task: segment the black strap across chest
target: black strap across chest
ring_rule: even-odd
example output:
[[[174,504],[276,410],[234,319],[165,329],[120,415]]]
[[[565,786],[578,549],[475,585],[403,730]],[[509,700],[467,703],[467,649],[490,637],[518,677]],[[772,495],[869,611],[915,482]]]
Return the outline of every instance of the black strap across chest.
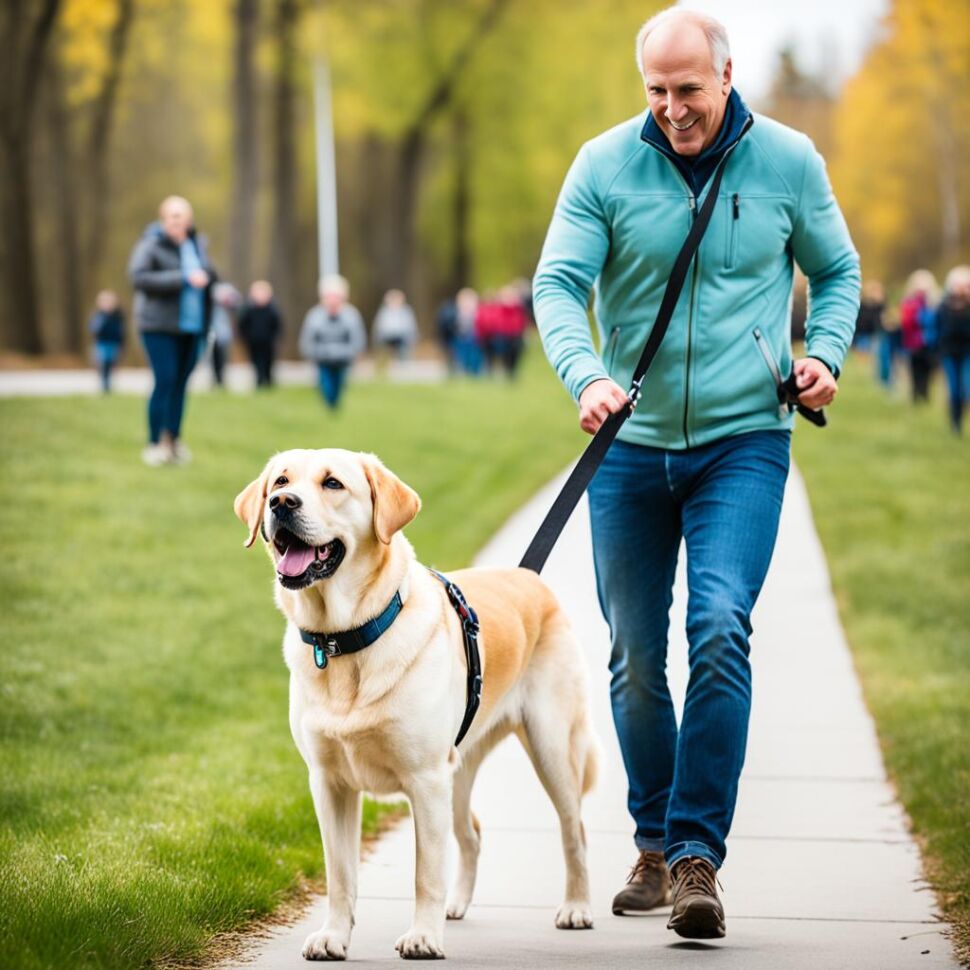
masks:
[[[642,382],[665,336],[690,266],[716,206],[726,163],[731,153],[730,148],[722,158],[713,175],[707,195],[674,262],[655,321],[632,376],[627,406],[617,413],[611,413],[602,424],[573,469],[525,553],[519,565],[537,573],[541,571],[554,545],[623,424],[632,414],[640,398]],[[742,136],[750,126],[750,118],[741,133]]]
[[[313,647],[315,665],[322,670],[326,669],[330,658],[360,651],[375,642],[393,624],[403,607],[400,592],[396,592],[391,601],[380,615],[355,629],[333,633],[324,633],[299,630],[302,641]],[[450,602],[460,619],[467,667],[466,710],[454,744],[460,744],[470,727],[480,705],[482,689],[482,670],[478,639],[480,627],[475,611],[467,602],[458,586],[433,569],[429,571],[443,583]]]

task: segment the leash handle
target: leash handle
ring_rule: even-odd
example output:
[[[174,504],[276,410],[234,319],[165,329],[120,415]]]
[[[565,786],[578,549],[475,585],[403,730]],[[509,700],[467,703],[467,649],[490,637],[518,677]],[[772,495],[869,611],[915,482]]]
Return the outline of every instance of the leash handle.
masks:
[[[791,409],[795,409],[803,417],[817,427],[826,427],[827,419],[822,409],[814,410],[801,403],[799,399],[799,391],[795,374],[793,370],[789,377],[779,385],[779,396],[782,402]]]

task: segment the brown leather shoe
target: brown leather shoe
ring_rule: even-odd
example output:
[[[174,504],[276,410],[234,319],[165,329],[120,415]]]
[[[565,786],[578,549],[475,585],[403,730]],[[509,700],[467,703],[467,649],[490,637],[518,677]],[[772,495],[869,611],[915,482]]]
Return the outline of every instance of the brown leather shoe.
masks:
[[[676,862],[672,870],[673,882],[673,907],[667,928],[688,939],[711,939],[724,937],[726,932],[724,909],[717,895],[716,870],[708,861],[699,857],[686,857]]]
[[[670,876],[662,852],[642,850],[627,879],[627,885],[613,898],[612,909],[613,914],[622,916],[627,913],[642,912],[661,906],[669,905],[671,901],[671,885]]]

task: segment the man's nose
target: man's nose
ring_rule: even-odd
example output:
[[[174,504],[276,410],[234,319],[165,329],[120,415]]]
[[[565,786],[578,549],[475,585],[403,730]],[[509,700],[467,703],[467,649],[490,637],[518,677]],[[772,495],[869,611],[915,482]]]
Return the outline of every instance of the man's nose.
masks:
[[[677,101],[672,98],[668,100],[666,112],[667,119],[678,123],[683,120],[687,112],[687,108],[686,103]]]
[[[295,494],[291,492],[280,491],[272,495],[269,500],[270,510],[279,515],[284,514],[289,511],[293,511],[302,505],[302,500]]]

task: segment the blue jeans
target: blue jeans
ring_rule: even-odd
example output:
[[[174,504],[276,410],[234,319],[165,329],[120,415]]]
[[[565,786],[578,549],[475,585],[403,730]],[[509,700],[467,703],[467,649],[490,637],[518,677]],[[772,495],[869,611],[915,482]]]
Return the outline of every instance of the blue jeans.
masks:
[[[669,866],[687,855],[704,857],[718,869],[724,860],[745,751],[751,700],[749,653],[750,614],[761,589],[773,551],[789,464],[790,431],[752,431],[686,451],[671,451],[615,441],[588,489],[599,602],[611,630],[611,697],[614,719],[629,783],[628,806],[636,826],[635,841],[637,848],[664,852]],[[681,538],[686,544],[689,595],[687,617],[689,680],[679,732],[666,677],[667,636],[675,570]]]
[[[154,374],[155,384],[148,405],[149,436],[152,444],[158,443],[163,432],[169,432],[174,440],[179,438],[189,377],[197,361],[203,340],[198,334],[178,333],[142,332],[141,339]]]
[[[959,433],[962,429],[962,422],[965,405],[970,398],[970,354],[964,355],[946,355],[941,358],[942,368],[947,379],[950,421],[953,430]]]
[[[337,407],[342,393],[349,364],[336,364],[318,363],[318,380],[321,393],[328,406],[333,410]]]

